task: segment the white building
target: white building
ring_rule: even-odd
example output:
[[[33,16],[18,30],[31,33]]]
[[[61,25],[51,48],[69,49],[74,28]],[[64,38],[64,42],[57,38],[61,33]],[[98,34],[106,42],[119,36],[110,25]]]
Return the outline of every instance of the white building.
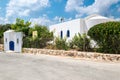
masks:
[[[55,37],[67,38],[67,40],[71,40],[75,35],[76,34],[81,33],[79,34],[87,33],[90,28],[97,24],[111,21],[113,21],[115,20],[105,17],[95,14],[96,15],[91,15],[83,19],[77,19],[65,22],[60,23],[58,24],[52,25],[49,27],[50,31],[53,31]]]
[[[4,33],[4,51],[11,51],[18,52],[22,52],[22,40],[23,36],[22,32],[16,32],[13,30],[9,30],[5,32]]]

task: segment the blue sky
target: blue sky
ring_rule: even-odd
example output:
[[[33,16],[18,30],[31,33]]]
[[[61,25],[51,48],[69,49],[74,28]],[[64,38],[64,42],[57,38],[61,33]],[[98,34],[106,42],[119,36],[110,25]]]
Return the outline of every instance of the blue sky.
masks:
[[[65,21],[66,21],[78,18],[83,18],[89,15],[94,14],[99,14],[108,17],[113,18],[117,20],[120,20],[120,0],[0,0],[0,24],[10,23],[14,23],[16,18],[21,18],[27,21],[30,21],[34,23],[32,24],[37,24],[46,25],[48,26],[57,23],[59,23],[61,17],[63,17]]]

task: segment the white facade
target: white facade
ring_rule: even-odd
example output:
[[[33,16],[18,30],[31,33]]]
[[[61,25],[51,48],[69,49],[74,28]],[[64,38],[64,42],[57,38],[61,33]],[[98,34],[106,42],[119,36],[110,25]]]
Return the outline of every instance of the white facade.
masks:
[[[9,30],[5,32],[4,33],[4,51],[11,51],[18,52],[22,52],[22,40],[23,36],[22,32],[16,32],[13,30]]]
[[[49,27],[50,31],[53,31],[55,37],[58,37],[67,38],[67,40],[71,40],[75,35],[76,34],[81,33],[79,34],[87,33],[90,28],[97,24],[111,21],[115,21],[113,19],[109,19],[109,18],[98,15],[92,15],[90,16],[89,16],[84,19],[77,19],[65,22],[63,22],[58,24],[52,25]]]

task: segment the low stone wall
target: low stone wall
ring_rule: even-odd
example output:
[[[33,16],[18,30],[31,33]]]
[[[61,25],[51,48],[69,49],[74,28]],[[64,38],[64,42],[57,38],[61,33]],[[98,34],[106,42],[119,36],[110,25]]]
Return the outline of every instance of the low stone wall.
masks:
[[[57,50],[44,49],[40,49],[30,48],[23,48],[23,53],[38,54],[45,54],[49,55],[62,56],[66,56],[79,58],[84,59],[96,60],[101,61],[109,61],[120,62],[120,55],[116,54],[105,54],[93,52],[86,52],[72,51]],[[4,48],[3,44],[0,44],[0,51],[3,51],[4,49]]]
[[[86,52],[72,51],[57,50],[44,49],[40,49],[28,48],[24,48],[23,51],[25,53],[40,54],[54,55],[57,56],[67,56],[79,58],[86,59],[94,60],[103,61],[109,61],[120,62],[120,55],[110,54],[106,54],[91,52]]]
[[[3,44],[0,44],[0,51],[3,51],[4,49],[4,48]]]

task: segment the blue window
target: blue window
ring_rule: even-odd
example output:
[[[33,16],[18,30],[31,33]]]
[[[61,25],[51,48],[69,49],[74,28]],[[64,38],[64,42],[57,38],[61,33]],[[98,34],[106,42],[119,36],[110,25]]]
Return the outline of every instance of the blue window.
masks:
[[[67,30],[67,37],[70,37],[70,32],[71,31]]]
[[[63,31],[60,32],[60,37],[63,38]]]

